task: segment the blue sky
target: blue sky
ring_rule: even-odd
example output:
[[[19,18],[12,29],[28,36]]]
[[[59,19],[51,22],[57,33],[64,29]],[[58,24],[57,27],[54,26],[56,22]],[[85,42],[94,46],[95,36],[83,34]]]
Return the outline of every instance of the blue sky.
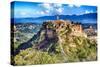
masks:
[[[57,4],[51,3],[40,3],[26,2],[20,2],[16,1],[18,2],[14,1],[16,2],[12,2],[12,6],[14,7],[11,7],[12,12],[14,12],[14,16],[15,18],[19,18],[34,17],[49,16],[58,15],[56,14],[63,15],[79,15],[91,13],[96,13],[97,11],[97,7],[93,6],[84,6],[78,5],[68,4],[70,5],[66,4],[59,4],[55,3]]]

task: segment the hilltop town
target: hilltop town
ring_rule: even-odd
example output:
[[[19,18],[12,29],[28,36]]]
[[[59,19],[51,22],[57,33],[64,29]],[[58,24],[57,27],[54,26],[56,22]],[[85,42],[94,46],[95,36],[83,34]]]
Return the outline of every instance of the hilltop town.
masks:
[[[59,31],[63,28],[69,26],[70,26],[72,31],[74,31],[70,34],[72,35],[81,36],[81,35],[86,37],[89,36],[96,36],[97,35],[97,31],[95,29],[94,30],[92,26],[88,27],[87,29],[83,29],[82,25],[80,24],[82,23],[76,22],[76,23],[72,21],[68,20],[54,20],[50,21],[45,21],[46,23],[42,23],[46,25],[47,24],[47,29],[49,25],[50,26],[49,24],[51,23],[51,25],[52,23],[55,28],[57,32],[57,29]],[[36,28],[37,32],[40,28],[38,27],[42,27],[40,25],[30,24],[20,24],[18,25],[18,24],[13,26],[15,27],[13,28],[15,32],[17,31],[26,32],[24,33],[29,33],[30,31],[30,33],[34,32],[33,29],[35,30]]]
[[[97,32],[95,32],[95,28],[94,30],[92,26],[88,27],[90,28],[84,29],[83,26],[82,27],[81,23],[76,23],[72,21],[66,20],[52,20],[48,21],[45,21],[40,27],[40,25],[30,24],[22,24],[14,25],[12,29],[12,34],[16,35],[14,36],[12,36],[12,41],[14,46],[11,46],[14,48],[14,52],[12,52],[13,60],[16,60],[11,64],[21,65],[17,62],[21,61],[21,59],[25,59],[24,60],[28,65],[28,61],[31,61],[31,60],[25,60],[26,54],[26,53],[30,55],[28,56],[32,56],[32,58],[33,59],[35,59],[35,57],[33,57],[33,55],[37,55],[38,53],[41,55],[37,57],[41,59],[37,59],[33,61],[34,60],[32,60],[33,64],[44,63],[41,61],[42,62],[37,62],[42,59],[43,61],[43,58],[47,58],[46,59],[51,58],[50,61],[48,59],[47,63],[53,63],[66,62],[83,61],[87,61],[96,60],[97,58],[96,50],[97,42],[96,38],[97,36]],[[38,29],[38,31],[34,33],[31,32],[27,32],[29,28],[30,31],[32,31],[34,29]],[[25,56],[24,58],[23,56],[20,60],[17,58],[22,56],[21,55]],[[47,56],[49,56],[48,57],[42,56],[43,54]],[[54,57],[54,56],[57,56],[55,60]],[[25,62],[21,62],[22,64]],[[30,54],[33,53],[32,55]],[[25,29],[26,27],[27,29]],[[45,63],[45,59],[44,62]],[[60,57],[61,56],[63,57]]]
[[[71,31],[70,35],[77,36],[81,36],[88,37],[97,36],[97,31],[95,31],[95,28],[94,30],[92,26],[91,26],[85,29],[84,30],[81,24],[81,23],[78,22],[76,23],[72,21],[66,20],[56,20],[52,21],[46,21],[43,25],[47,26],[46,27],[46,28],[50,28],[50,24],[52,24],[52,27],[57,31],[55,32],[59,32],[62,31],[65,27],[67,32],[67,28],[69,27],[70,28],[72,32]]]

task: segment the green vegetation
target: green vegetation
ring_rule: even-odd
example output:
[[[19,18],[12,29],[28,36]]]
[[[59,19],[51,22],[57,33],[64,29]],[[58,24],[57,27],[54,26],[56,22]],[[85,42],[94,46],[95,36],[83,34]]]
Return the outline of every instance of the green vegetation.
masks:
[[[96,51],[97,53],[96,45],[97,47],[96,43],[90,43],[91,41],[83,37],[74,37],[72,42],[70,44],[70,42],[63,46],[63,47],[67,47],[64,49],[67,54],[68,60],[69,61],[92,61],[96,60],[96,54],[97,56]],[[67,50],[66,51],[66,49],[67,49]]]
[[[53,53],[42,51],[36,50],[32,48],[29,48],[25,50],[21,50],[19,54],[15,56],[14,61],[15,61],[15,65],[21,65],[36,64],[46,64],[59,63],[68,62],[72,62],[87,61],[94,61],[98,58],[96,58],[97,56],[96,51],[97,53],[96,44],[96,43],[90,41],[90,40],[80,37],[74,37],[74,38],[73,42],[65,43],[67,44],[62,44],[64,52],[65,52],[66,56],[62,54],[61,49],[59,46],[59,44],[55,46],[53,46],[51,47],[53,48],[55,47],[55,54],[53,51]],[[81,44],[79,41],[79,40],[83,41]]]
[[[20,50],[19,55],[18,53],[15,57],[14,55],[14,64],[17,65],[22,65],[37,64],[49,64],[58,63],[73,62],[77,62],[82,61],[80,62],[87,61],[93,61],[97,60],[97,45],[96,41],[92,40],[89,39],[83,36],[72,36],[69,34],[73,31],[71,31],[71,27],[70,26],[64,27],[57,32],[58,40],[55,44],[55,42],[50,43],[50,47],[49,45],[46,49],[48,50],[44,51],[40,49],[41,50],[38,50],[34,48],[33,47],[35,46],[26,49],[24,50]],[[40,34],[40,36],[37,36],[39,37],[35,40],[34,41],[39,44],[39,43],[45,39],[45,33],[44,31],[46,30],[42,30]],[[50,22],[49,24],[49,28],[54,28],[52,24],[50,26]],[[33,45],[38,45],[34,43],[33,43]],[[16,44],[19,42],[15,43]],[[47,43],[46,45],[48,45]]]
[[[29,48],[25,50],[22,50],[19,54],[15,56],[14,61],[15,61],[15,65],[21,65],[34,64],[49,64],[47,63],[51,64],[59,62],[61,62],[60,59],[62,59],[60,55],[52,54],[50,54],[47,52],[38,51],[31,48]]]

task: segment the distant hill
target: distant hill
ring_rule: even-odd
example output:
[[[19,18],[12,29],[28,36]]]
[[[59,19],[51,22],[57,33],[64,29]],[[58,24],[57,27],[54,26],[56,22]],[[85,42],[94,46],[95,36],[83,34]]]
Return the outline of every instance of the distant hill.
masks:
[[[90,14],[77,15],[59,15],[59,19],[67,20],[76,21],[76,22],[79,21],[77,22],[87,23],[85,22],[92,23],[96,23],[97,17],[97,13],[88,13]],[[56,20],[57,19],[57,15],[53,15],[55,16],[44,16],[36,18],[31,18],[33,17],[27,18],[12,18],[11,20],[17,23],[19,22],[24,23],[41,23],[46,20]]]
[[[82,20],[83,19],[96,19],[97,17],[97,13],[88,13],[90,14],[77,15],[59,15],[59,18],[65,20],[70,19],[71,20],[78,19]],[[39,19],[52,20],[56,20],[57,18],[56,17],[57,15],[53,16],[45,16],[37,18],[32,18],[35,19]]]

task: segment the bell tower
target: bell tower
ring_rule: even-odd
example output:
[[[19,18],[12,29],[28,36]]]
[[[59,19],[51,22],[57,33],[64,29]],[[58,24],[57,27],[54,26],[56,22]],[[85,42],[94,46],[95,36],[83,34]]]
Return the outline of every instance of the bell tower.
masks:
[[[57,15],[57,20],[59,20],[59,15]]]

